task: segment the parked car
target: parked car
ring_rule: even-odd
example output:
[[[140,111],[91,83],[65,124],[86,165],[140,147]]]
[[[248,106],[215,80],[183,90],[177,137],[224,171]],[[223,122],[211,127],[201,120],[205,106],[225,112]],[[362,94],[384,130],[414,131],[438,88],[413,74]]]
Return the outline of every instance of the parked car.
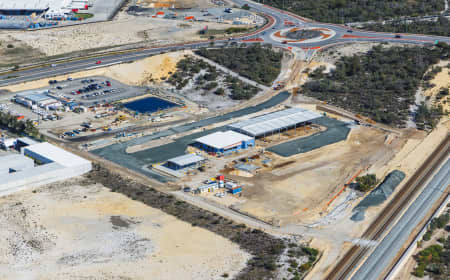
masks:
[[[68,136],[71,136],[72,137],[76,135],[72,132],[65,132],[64,134]]]
[[[96,61],[96,64],[101,64],[102,62],[103,61],[100,60]]]
[[[400,34],[396,34],[395,37],[396,38],[401,38],[401,35]]]

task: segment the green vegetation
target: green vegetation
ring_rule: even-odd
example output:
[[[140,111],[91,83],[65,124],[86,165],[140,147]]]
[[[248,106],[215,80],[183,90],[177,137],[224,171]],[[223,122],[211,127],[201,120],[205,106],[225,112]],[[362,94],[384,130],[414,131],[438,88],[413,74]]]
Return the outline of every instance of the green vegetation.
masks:
[[[302,279],[305,275],[313,266],[318,260],[319,252],[317,249],[309,247],[297,247],[297,245],[293,243],[289,243],[288,246],[289,248],[287,254],[291,259],[289,261],[290,267],[287,271],[294,272],[294,279]],[[300,265],[295,260],[294,258],[306,257],[304,256],[308,257],[308,261]]]
[[[384,24],[373,24],[365,25],[364,29],[375,31],[402,33],[426,34],[450,37],[450,20],[443,16],[442,16],[436,21],[416,21],[412,23],[406,23],[401,21]]]
[[[198,34],[203,35],[207,36],[205,37],[211,36],[222,35],[226,35],[238,33],[243,33],[248,32],[252,29],[251,28],[241,27],[230,27],[226,29],[206,29],[208,30],[203,29],[199,31],[198,30]]]
[[[170,84],[175,85],[178,90],[180,90],[184,88],[192,78],[195,75],[199,73],[202,69],[206,69],[210,73],[216,73],[215,68],[202,60],[194,58],[190,56],[187,56],[181,60],[177,64],[177,71],[167,80]]]
[[[412,274],[418,277],[422,277],[426,275],[430,276],[432,279],[441,280],[450,278],[450,235],[436,239],[443,245],[436,244],[428,247],[420,251],[415,257],[417,264]],[[433,219],[430,224],[427,231],[423,237],[423,239],[420,243],[431,240],[431,238],[436,229],[443,229],[445,228],[448,233],[449,229],[445,226],[449,223],[450,219],[449,211],[446,213]]]
[[[423,101],[418,107],[415,114],[415,118],[416,125],[418,129],[430,129],[434,128],[437,124],[441,116],[444,112],[443,111],[442,106],[434,107],[429,108]]]
[[[256,44],[249,47],[214,49],[208,49],[202,48],[195,53],[212,60],[241,75],[258,83],[270,86],[274,80],[278,77],[281,69],[281,62],[283,55],[281,52],[274,52],[271,48],[265,47]]]
[[[328,74],[313,72],[312,80],[304,84],[303,91],[305,95],[311,96],[351,111],[365,115],[376,121],[395,126],[403,126],[409,114],[409,106],[415,103],[415,95],[427,70],[441,59],[446,59],[450,51],[448,44],[440,43],[434,47],[397,47],[385,48],[381,45],[375,46],[366,54],[340,58],[336,65],[336,69]],[[424,123],[423,127],[436,122],[436,113],[424,114],[420,111],[415,122]],[[433,77],[427,75],[427,80]]]
[[[250,8],[248,4],[244,4],[241,8],[241,9],[246,10],[250,10]]]
[[[424,241],[428,241],[430,240],[432,235],[436,229],[441,229],[445,227],[449,222],[450,221],[450,217],[449,213],[445,213],[445,214],[435,218],[431,221],[427,231],[424,235],[423,238]]]
[[[375,174],[366,174],[368,175],[361,176],[356,178],[357,185],[358,185],[357,189],[363,192],[367,192],[371,190],[377,183],[377,180]]]
[[[428,275],[433,279],[439,280],[444,279],[449,279],[450,275],[450,236],[447,236],[444,243],[444,247],[438,244],[432,245],[421,251],[415,256],[416,262],[417,260],[417,265],[414,269],[413,274],[417,277],[422,277]]]
[[[376,20],[394,18],[401,16],[415,16],[436,13],[444,10],[444,1],[440,0],[348,0],[323,0],[319,1],[315,0],[267,0],[265,4],[290,11],[299,15],[319,21],[324,22],[338,23],[357,22],[364,22],[370,20]]]
[[[215,67],[202,60],[188,56],[177,63],[177,71],[168,78],[167,82],[175,86],[178,90],[182,90],[191,80],[193,80],[197,90],[201,89],[208,92],[211,92],[217,95],[225,95],[227,90],[230,94],[230,98],[234,100],[243,100],[250,99],[259,92],[259,89],[251,85],[247,84],[236,78],[229,75],[224,76],[222,72],[218,71]],[[200,73],[204,69],[204,73]],[[225,90],[222,86],[227,88]]]
[[[231,92],[231,98],[234,100],[247,100],[251,98],[259,92],[259,89],[251,85],[242,82],[242,81],[235,77],[229,75],[227,76],[226,77],[225,82],[228,86]]]
[[[36,127],[34,126],[32,121],[28,120],[25,121],[21,120],[17,120],[17,117],[8,113],[2,112],[0,112],[0,126],[5,128],[12,132],[17,134],[22,135],[24,134],[36,139],[40,139],[42,140],[44,139],[43,135],[41,135]]]
[[[76,13],[75,12],[74,17],[81,18],[85,20],[86,19],[92,18],[95,15],[88,13]]]

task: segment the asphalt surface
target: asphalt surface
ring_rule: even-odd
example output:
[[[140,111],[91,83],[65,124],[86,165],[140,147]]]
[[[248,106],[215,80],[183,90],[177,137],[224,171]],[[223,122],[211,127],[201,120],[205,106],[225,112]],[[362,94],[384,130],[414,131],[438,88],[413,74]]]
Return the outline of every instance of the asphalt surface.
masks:
[[[349,28],[339,25],[313,22],[285,11],[283,11],[264,5],[244,0],[232,0],[238,7],[248,3],[252,10],[264,14],[274,21],[265,27],[251,34],[234,39],[240,42],[251,39],[259,38],[263,39],[263,43],[269,43],[275,46],[284,47],[303,48],[305,49],[323,47],[335,44],[349,42],[393,42],[419,44],[434,44],[436,40],[443,42],[450,43],[450,37],[431,36],[408,34],[402,34],[400,38],[395,38],[396,34],[390,33],[380,33],[365,31],[354,31],[349,34]],[[26,70],[0,74],[0,86],[33,80],[85,70],[94,67],[102,67],[117,63],[135,61],[149,56],[155,54],[183,49],[196,49],[202,47],[208,47],[210,43],[209,41],[163,46],[153,48],[136,50],[126,53],[117,54],[100,57],[84,59],[77,61],[60,63],[53,67],[49,66]],[[284,24],[285,20],[292,22],[295,26],[325,28],[335,31],[335,35],[327,39],[316,42],[304,43],[299,42],[283,44],[280,41],[274,40],[272,34],[278,31],[288,28]],[[229,41],[227,40],[215,40],[215,45],[220,46]],[[94,63],[99,60],[103,61],[99,66]],[[253,42],[245,42],[250,44]]]
[[[162,162],[174,157],[184,154],[186,147],[193,142],[194,139],[216,131],[226,129],[223,126],[190,134],[176,139],[172,141],[168,139],[166,144],[134,153],[129,154],[125,151],[128,147],[167,137],[176,135],[180,133],[187,132],[213,124],[240,117],[260,111],[278,105],[287,99],[291,95],[285,91],[260,104],[225,114],[191,123],[185,124],[168,129],[149,135],[137,138],[124,142],[114,144],[101,148],[90,151],[101,157],[125,167],[162,182],[170,181],[171,179],[149,169],[148,166],[155,163]]]
[[[276,145],[269,148],[267,150],[275,153],[281,156],[285,157],[289,157],[300,153],[304,153],[332,144],[342,141],[346,139],[350,131],[347,123],[326,117],[322,117],[311,122],[321,126],[326,126],[326,130],[322,132],[316,133],[310,136],[304,137]]]
[[[393,260],[401,248],[406,242],[410,234],[419,224],[422,221],[432,205],[438,200],[447,189],[450,183],[450,160],[448,160],[435,175],[415,201],[411,204],[405,213],[393,228],[381,242],[377,246],[369,257],[351,279],[353,280],[376,280],[384,275],[381,275],[386,268]]]

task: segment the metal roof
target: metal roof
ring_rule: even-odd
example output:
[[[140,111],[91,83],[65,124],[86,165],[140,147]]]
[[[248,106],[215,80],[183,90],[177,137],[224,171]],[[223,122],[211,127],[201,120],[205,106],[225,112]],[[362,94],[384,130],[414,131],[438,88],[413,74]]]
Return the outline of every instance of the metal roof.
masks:
[[[21,137],[17,139],[19,141],[25,144],[31,146],[29,145],[33,145],[36,144],[41,143],[28,137]]]
[[[301,123],[313,120],[321,117],[321,115],[312,111],[307,110],[302,108],[291,108],[267,114],[257,117],[239,122],[229,125],[230,128],[247,134],[253,136],[258,136],[292,126]]]
[[[224,132],[219,131],[199,138],[195,140],[195,141],[217,149],[221,149],[234,146],[240,145],[244,141],[248,141],[253,139],[253,138],[243,134],[233,131],[229,130]]]
[[[195,154],[184,154],[186,155],[179,156],[168,160],[168,162],[170,162],[179,166],[184,166],[196,163],[204,160],[204,158]]]
[[[31,95],[26,96],[26,99],[30,100],[36,103],[47,100],[54,99],[50,97],[42,94],[33,94]]]
[[[69,4],[72,0],[0,0],[0,10],[45,10],[49,8],[60,8]]]
[[[72,167],[76,166],[83,165],[90,162],[72,153],[66,151],[58,147],[47,142],[36,144],[29,146],[25,147],[26,150],[33,152],[53,162],[55,162],[65,167]]]
[[[33,168],[34,166],[34,161],[31,159],[20,154],[5,154],[1,153],[0,156],[0,174],[8,174],[10,168],[15,169],[22,169],[22,168],[26,169]]]

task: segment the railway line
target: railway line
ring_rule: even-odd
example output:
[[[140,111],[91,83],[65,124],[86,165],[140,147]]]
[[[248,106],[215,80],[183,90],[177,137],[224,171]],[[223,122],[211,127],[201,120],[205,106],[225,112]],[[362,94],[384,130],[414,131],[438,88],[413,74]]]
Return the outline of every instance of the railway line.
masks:
[[[423,185],[440,165],[448,156],[450,148],[450,139],[448,135],[410,178],[403,187],[394,197],[378,216],[375,220],[367,229],[361,237],[362,239],[371,240],[379,240],[387,230],[391,228],[407,205],[410,203],[419,191],[421,185]],[[337,264],[331,272],[327,275],[326,280],[334,280],[349,279],[355,270],[363,259],[370,248],[366,247],[361,247],[358,245],[354,245]]]

